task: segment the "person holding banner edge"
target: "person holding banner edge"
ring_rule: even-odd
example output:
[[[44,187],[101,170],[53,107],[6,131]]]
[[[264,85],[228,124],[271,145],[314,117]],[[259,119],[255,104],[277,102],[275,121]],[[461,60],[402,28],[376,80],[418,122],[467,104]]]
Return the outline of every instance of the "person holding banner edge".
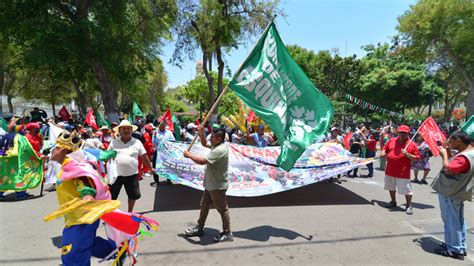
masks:
[[[411,161],[420,158],[419,150],[415,143],[411,141],[409,141],[408,136],[410,130],[408,126],[402,125],[397,128],[398,133],[398,137],[390,139],[386,144],[382,150],[381,156],[386,157],[387,164],[385,172],[384,189],[389,191],[389,193],[391,200],[388,204],[389,209],[397,207],[395,191],[398,191],[398,194],[405,195],[406,201],[406,213],[410,215],[413,214],[413,209],[411,203],[413,191],[412,190],[410,177],[411,167]]]
[[[229,210],[226,198],[226,193],[228,185],[227,175],[228,169],[228,146],[225,142],[225,129],[221,128],[214,128],[211,137],[212,150],[204,157],[192,154],[189,150],[185,151],[183,155],[198,164],[202,165],[206,165],[203,185],[205,189],[202,196],[201,201],[200,215],[196,226],[188,228],[184,231],[187,236],[204,236],[204,227],[209,211],[210,205],[213,204],[221,216],[223,227],[223,231],[213,238],[215,242],[222,242],[233,241],[233,237],[230,226],[230,221]],[[207,147],[206,139],[204,135],[204,127],[198,126],[198,134],[202,145]]]

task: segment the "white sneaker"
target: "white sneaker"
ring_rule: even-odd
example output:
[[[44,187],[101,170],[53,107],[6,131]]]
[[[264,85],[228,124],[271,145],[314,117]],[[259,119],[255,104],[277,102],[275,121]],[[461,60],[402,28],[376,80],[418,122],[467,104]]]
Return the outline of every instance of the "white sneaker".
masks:
[[[406,212],[405,210],[406,214],[411,215],[413,214],[413,209],[411,205],[407,207],[406,208]]]

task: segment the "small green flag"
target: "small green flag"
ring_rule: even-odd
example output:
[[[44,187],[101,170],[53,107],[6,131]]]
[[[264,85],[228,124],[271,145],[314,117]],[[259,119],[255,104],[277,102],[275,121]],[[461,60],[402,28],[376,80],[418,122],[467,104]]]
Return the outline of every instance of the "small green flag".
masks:
[[[469,135],[471,139],[474,139],[474,115],[471,115],[471,116],[467,122],[465,123],[461,129],[461,130],[465,132]]]
[[[133,118],[131,119],[135,119],[135,117],[145,117],[145,116],[140,109],[137,103],[134,100],[133,104],[133,108],[132,112],[133,114]]]
[[[180,141],[182,140],[181,135],[181,128],[178,120],[173,114],[172,119],[172,120],[174,127],[174,136],[176,141]]]
[[[117,154],[117,151],[113,150],[101,150],[99,154],[99,160],[102,161],[107,161],[107,160],[115,158]]]
[[[105,125],[105,126],[110,127],[109,123],[107,121],[100,112],[97,112],[95,113],[96,121],[99,127],[101,127]]]
[[[0,156],[0,191],[6,191],[10,190],[17,191],[21,191],[34,188],[41,184],[43,177],[43,160],[39,158],[28,141],[26,137],[19,134],[15,136],[13,151],[12,149],[7,156]]]
[[[281,151],[277,161],[281,168],[288,171],[292,168],[307,146],[323,136],[329,127],[333,116],[333,106],[327,97],[317,89],[290,55],[279,36],[273,21],[265,31],[242,66],[229,83],[229,87],[270,127],[281,142]]]

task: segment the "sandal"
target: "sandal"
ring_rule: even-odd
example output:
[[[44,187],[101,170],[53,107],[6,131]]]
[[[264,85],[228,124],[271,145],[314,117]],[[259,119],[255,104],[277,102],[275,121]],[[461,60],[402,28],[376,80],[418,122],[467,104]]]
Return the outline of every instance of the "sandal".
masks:
[[[436,253],[443,256],[448,257],[454,258],[455,259],[464,260],[464,256],[465,255],[454,252],[452,252],[446,249],[436,249],[435,252]]]

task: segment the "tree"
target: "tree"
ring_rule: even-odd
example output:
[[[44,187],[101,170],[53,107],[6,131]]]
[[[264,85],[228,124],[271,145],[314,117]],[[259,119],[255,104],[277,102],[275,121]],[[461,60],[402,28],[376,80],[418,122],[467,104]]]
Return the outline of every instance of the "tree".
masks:
[[[468,117],[474,114],[474,7],[474,3],[470,0],[420,0],[417,4],[413,5],[404,15],[399,18],[399,24],[397,28],[401,32],[403,44],[410,49],[413,54],[419,58],[428,61],[433,60],[433,53],[441,55],[449,60],[451,67],[450,71],[455,71],[460,74],[468,85],[469,91],[466,101],[467,113]]]
[[[209,102],[210,93],[206,77],[200,75],[194,79],[190,81],[178,91],[177,95],[179,99],[186,101],[188,104],[193,105],[195,110],[200,110],[200,104],[202,103]],[[238,98],[231,90],[224,95],[220,104],[221,112],[217,115],[219,116],[224,113],[228,114],[237,112],[238,107],[236,104]],[[218,73],[214,72],[209,73],[213,78],[213,86],[217,86],[217,77]],[[224,77],[222,82],[223,86],[227,86],[229,81]]]
[[[432,82],[426,74],[426,66],[418,62],[409,59],[401,52],[398,46],[391,46],[386,43],[375,46],[373,45],[368,45],[363,48],[367,51],[367,54],[362,60],[366,68],[366,72],[361,78],[360,91],[356,92],[356,96],[359,96],[367,101],[385,108],[404,113],[407,108],[412,108],[428,104],[428,94],[432,89]],[[439,89],[436,87],[435,95],[439,95]]]
[[[208,1],[204,0],[200,1],[184,0],[179,8],[180,12],[177,25],[175,28],[177,37],[176,47],[173,56],[173,62],[178,65],[183,62],[185,57],[194,58],[194,52],[198,47],[202,55],[203,71],[207,82],[209,98],[207,102],[209,110],[214,103],[216,99],[222,92],[224,87],[223,82],[225,62],[224,53],[229,51],[233,48],[237,48],[243,43],[247,42],[251,36],[259,34],[272,19],[277,10],[279,1],[238,1],[226,0]],[[214,82],[214,76],[210,74],[213,70],[213,62],[217,62],[217,83]],[[218,114],[218,108],[215,108],[215,114]]]
[[[158,54],[161,39],[169,36],[169,29],[174,21],[176,14],[176,2],[171,0],[133,1],[128,0],[106,1],[83,0],[75,1],[34,1],[30,2],[10,0],[2,4],[4,8],[0,13],[0,22],[5,28],[5,33],[26,49],[25,61],[37,67],[45,67],[54,72],[58,65],[74,65],[72,76],[79,77],[91,72],[95,77],[95,81],[101,93],[106,115],[110,121],[118,121],[117,104],[117,99],[120,87],[127,87],[134,82],[138,76],[144,75],[145,71],[151,68],[151,64]],[[63,79],[72,78],[64,72],[56,73],[60,75],[64,74]]]

